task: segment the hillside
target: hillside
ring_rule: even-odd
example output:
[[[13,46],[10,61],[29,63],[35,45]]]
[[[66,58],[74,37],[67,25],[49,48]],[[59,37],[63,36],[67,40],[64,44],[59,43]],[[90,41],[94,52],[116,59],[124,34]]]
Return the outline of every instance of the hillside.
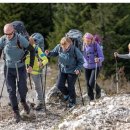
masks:
[[[85,104],[84,107],[82,104],[78,83],[76,83],[77,103],[76,107],[73,109],[66,109],[66,104],[62,102],[60,98],[60,94],[59,93],[53,94],[52,89],[53,91],[55,87],[54,85],[56,80],[57,70],[55,66],[50,66],[52,67],[48,67],[47,76],[46,97],[46,105],[47,111],[45,112],[44,110],[37,112],[32,109],[31,110],[31,114],[35,115],[35,118],[24,118],[24,120],[17,124],[14,121],[12,117],[13,115],[10,106],[7,105],[8,101],[6,89],[6,86],[4,89],[3,97],[1,98],[0,111],[0,130],[80,130],[129,130],[130,128],[130,94],[121,94],[110,96],[106,95],[102,90],[102,98],[98,100],[92,101],[94,102],[89,102],[88,98],[86,95],[86,89],[82,86],[86,85],[82,74],[80,78],[81,86]],[[35,96],[35,90],[33,89],[34,90],[29,89],[28,96],[28,100],[32,102],[32,98],[36,97]],[[21,112],[22,110],[21,105],[20,108]],[[2,71],[0,75],[3,75]],[[3,80],[3,78],[0,79]]]

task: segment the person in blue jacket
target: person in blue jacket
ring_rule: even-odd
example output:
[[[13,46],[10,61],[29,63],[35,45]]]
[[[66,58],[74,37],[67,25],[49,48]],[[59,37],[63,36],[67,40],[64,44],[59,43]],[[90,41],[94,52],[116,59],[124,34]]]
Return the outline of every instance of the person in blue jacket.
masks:
[[[47,50],[44,52],[46,53],[48,57],[54,56],[58,56],[59,58],[59,72],[57,84],[58,89],[61,91],[64,96],[64,98],[66,101],[69,100],[69,104],[67,106],[71,108],[71,107],[75,106],[76,102],[75,84],[77,77],[77,76],[80,72],[83,66],[83,58],[82,54],[78,48],[74,46],[70,38],[66,37],[63,37],[58,45],[51,51],[50,52]],[[68,84],[68,87],[65,86],[66,80]]]
[[[9,94],[10,103],[14,113],[14,117],[17,123],[21,120],[21,117],[19,111],[17,99],[16,93],[16,89],[18,86],[18,91],[20,95],[20,97],[21,103],[26,113],[28,114],[30,113],[30,109],[26,101],[26,97],[28,89],[27,88],[27,83],[26,81],[27,77],[27,73],[25,72],[31,73],[34,62],[35,55],[35,51],[33,47],[29,44],[28,40],[21,35],[15,32],[13,25],[11,23],[4,25],[4,34],[0,39],[0,58],[3,50],[4,60],[5,60],[4,73],[7,89],[7,90]],[[25,49],[29,51],[30,53],[30,61],[29,66],[26,71],[26,69],[24,59],[25,52],[24,50]],[[19,46],[23,47],[22,48],[20,48],[18,47],[18,43],[19,41]]]
[[[102,63],[104,60],[103,50],[101,49],[100,45],[94,42],[93,38],[94,38],[92,34],[90,33],[85,33],[85,35],[83,37],[83,43],[84,47],[83,52],[84,63],[83,65],[85,69],[85,76],[87,83],[88,97],[89,95],[90,100],[94,100],[94,88],[96,91],[95,97],[98,98],[100,98],[101,94],[101,90],[99,86],[96,82],[95,79],[95,75],[97,79],[97,77],[100,71],[100,69],[102,65]]]

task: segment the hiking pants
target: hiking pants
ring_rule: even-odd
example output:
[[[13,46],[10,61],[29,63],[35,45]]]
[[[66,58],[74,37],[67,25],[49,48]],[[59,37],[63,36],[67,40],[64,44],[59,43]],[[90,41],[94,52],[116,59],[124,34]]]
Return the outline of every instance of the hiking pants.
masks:
[[[8,68],[8,72],[6,82],[7,90],[9,94],[9,97],[10,101],[13,111],[14,111],[18,110],[18,106],[16,92],[17,89],[15,88],[18,87],[18,90],[20,97],[21,102],[26,102],[26,99],[27,89],[28,91],[27,87],[27,83],[26,81],[27,77],[26,70],[25,66],[23,67],[18,68],[19,77],[19,81],[18,83],[16,79],[17,79],[17,75],[16,68]],[[7,68],[5,65],[4,69],[4,73],[6,79],[6,74]],[[16,82],[17,82],[17,86],[16,87]]]
[[[58,89],[63,93],[61,94],[68,95],[69,95],[69,101],[72,103],[76,103],[76,97],[75,88],[75,84],[77,77],[77,75],[75,74],[68,74],[60,72],[59,72],[57,84]],[[66,81],[67,81],[68,87],[65,86]]]
[[[37,103],[43,103],[43,90],[42,90],[43,80],[41,78],[44,78],[42,77],[42,74],[34,75],[32,74],[31,76],[32,76],[32,79],[33,79],[35,86],[35,90],[36,90]],[[44,88],[43,89],[44,89]]]
[[[95,83],[95,68],[93,69],[85,69],[85,76],[87,83],[86,82],[87,86],[87,89],[88,95],[91,101],[92,100],[94,99],[94,92],[93,91]],[[101,90],[98,84],[96,82],[96,95],[100,93],[101,91]],[[96,79],[99,73],[99,67],[97,67],[97,70]]]

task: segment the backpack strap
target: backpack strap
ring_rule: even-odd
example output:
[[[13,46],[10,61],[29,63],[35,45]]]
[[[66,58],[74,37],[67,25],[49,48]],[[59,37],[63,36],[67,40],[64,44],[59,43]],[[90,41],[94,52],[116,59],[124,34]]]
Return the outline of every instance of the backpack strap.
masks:
[[[77,60],[76,50],[76,46],[74,44],[72,48],[73,49],[72,52],[73,50],[73,55],[76,60]]]
[[[38,47],[40,46],[36,45],[34,49],[35,51],[35,55],[37,58],[39,62],[41,59],[38,54]]]
[[[95,57],[98,57],[97,48],[97,43],[94,42],[94,53]]]
[[[61,51],[62,49],[59,43],[58,53],[59,53],[63,52]]]
[[[25,49],[21,46],[18,34],[17,37],[17,43],[16,43],[18,48],[21,49]]]

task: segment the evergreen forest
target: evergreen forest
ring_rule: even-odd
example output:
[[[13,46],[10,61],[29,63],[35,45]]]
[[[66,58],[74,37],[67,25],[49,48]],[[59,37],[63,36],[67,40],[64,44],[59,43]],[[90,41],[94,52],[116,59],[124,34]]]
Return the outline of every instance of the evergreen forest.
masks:
[[[41,33],[45,38],[45,47],[49,49],[49,50],[53,48],[58,44],[60,40],[65,34],[67,32],[71,29],[76,29],[81,30],[83,34],[87,32],[94,34],[98,34],[102,37],[104,56],[105,54],[105,60],[103,65],[102,73],[106,79],[116,72],[115,71],[116,64],[113,54],[116,51],[123,54],[128,53],[128,44],[130,41],[130,4],[126,3],[122,4],[122,3],[85,3],[25,3],[27,4],[21,3],[0,3],[0,35],[3,36],[3,26],[7,23],[11,22],[15,20],[19,20],[23,21],[30,35],[35,32]],[[117,59],[118,61],[118,67],[125,66],[125,73],[128,80],[130,76],[130,60]]]

